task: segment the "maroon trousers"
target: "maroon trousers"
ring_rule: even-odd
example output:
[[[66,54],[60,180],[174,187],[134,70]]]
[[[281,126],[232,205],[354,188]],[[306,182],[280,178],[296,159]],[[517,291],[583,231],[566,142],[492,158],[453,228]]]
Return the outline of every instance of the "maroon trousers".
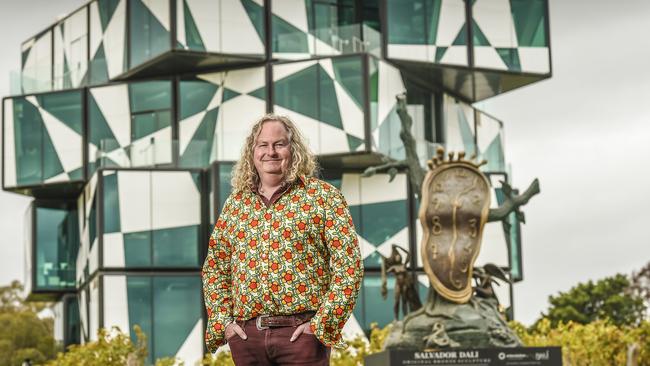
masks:
[[[236,334],[229,338],[228,343],[236,366],[257,365],[329,365],[330,349],[321,343],[313,334],[303,333],[293,342],[289,341],[296,328],[291,326],[285,327],[276,327],[262,330],[258,330],[254,320],[244,321],[243,329],[247,336],[245,341]]]

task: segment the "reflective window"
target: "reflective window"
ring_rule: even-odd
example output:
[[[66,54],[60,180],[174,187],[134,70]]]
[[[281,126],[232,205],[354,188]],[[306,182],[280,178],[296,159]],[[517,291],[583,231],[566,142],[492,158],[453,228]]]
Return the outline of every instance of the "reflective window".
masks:
[[[79,243],[78,219],[76,210],[60,208],[36,207],[36,215],[35,262],[35,288],[41,290],[51,289],[55,290],[71,288],[75,288],[76,259]]]
[[[170,36],[168,27],[170,22],[168,9],[162,11],[158,8],[169,8],[169,1],[165,0],[129,0],[129,23],[130,45],[129,51],[130,59],[130,69],[152,59],[156,56],[169,50],[171,45]],[[163,19],[159,18],[163,14],[167,14],[167,18]],[[158,10],[156,14],[151,10]]]
[[[152,364],[155,359],[165,357],[174,357],[189,336],[192,329],[201,318],[202,307],[201,298],[201,284],[199,276],[127,276],[127,289],[130,332],[131,337],[135,340],[134,325],[139,325],[147,336],[148,350],[148,362]]]

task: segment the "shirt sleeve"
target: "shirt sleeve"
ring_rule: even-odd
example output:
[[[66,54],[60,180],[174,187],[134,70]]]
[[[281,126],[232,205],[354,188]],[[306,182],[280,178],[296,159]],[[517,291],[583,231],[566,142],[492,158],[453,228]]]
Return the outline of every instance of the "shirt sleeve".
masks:
[[[323,236],[330,255],[330,284],[327,292],[310,324],[311,330],[320,341],[327,346],[343,349],[347,347],[342,338],[342,329],[353,311],[360,288],[363,275],[363,268],[357,236],[347,204],[341,193],[333,188],[326,203],[325,223]]]
[[[209,244],[206,258],[202,268],[202,278],[204,299],[207,315],[207,322],[205,340],[209,352],[216,352],[217,348],[225,343],[225,326],[234,320],[232,316],[231,273],[231,257],[232,247],[225,234],[227,229],[226,221],[230,207],[228,199],[224,207],[209,239]]]

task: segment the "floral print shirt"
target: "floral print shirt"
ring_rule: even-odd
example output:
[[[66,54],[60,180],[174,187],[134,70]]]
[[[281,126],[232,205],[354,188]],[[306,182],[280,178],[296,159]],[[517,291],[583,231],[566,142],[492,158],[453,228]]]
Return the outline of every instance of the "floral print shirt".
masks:
[[[209,240],[209,247],[202,274],[204,296],[208,319],[206,338],[208,349],[212,352],[225,343],[224,335],[226,326],[235,319],[244,320],[266,314],[271,315],[293,314],[309,311],[317,312],[310,322],[310,329],[325,346],[344,348],[341,332],[354,307],[363,275],[363,268],[357,237],[345,199],[335,187],[318,179],[303,177],[290,186],[281,196],[267,207],[260,196],[251,190],[231,194],[226,201]]]

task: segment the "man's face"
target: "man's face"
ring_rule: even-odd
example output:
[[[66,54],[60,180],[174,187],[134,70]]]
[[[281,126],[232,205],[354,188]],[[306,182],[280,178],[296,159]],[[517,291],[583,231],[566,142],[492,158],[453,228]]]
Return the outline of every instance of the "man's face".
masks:
[[[260,177],[267,174],[280,175],[284,175],[287,171],[291,163],[291,152],[290,147],[289,134],[282,123],[277,121],[268,121],[263,124],[260,132],[255,142],[253,154],[254,165]]]

